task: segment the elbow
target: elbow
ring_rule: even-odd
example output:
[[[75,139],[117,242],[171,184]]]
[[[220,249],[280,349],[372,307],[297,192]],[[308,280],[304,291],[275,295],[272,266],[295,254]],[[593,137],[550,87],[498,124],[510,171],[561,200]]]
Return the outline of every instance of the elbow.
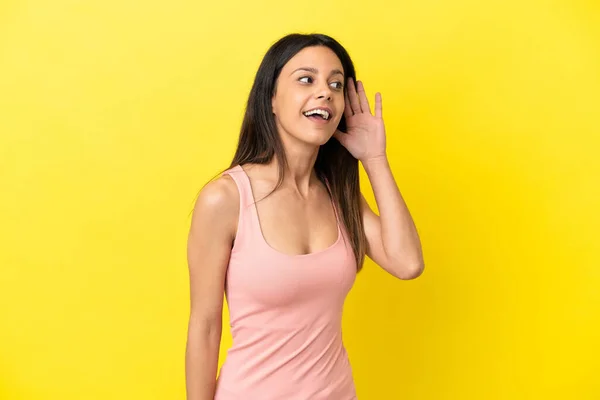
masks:
[[[402,280],[410,280],[418,278],[423,273],[424,269],[424,264],[421,260],[420,262],[410,263],[405,263],[399,264],[391,270],[394,271],[393,275]]]
[[[420,266],[407,268],[403,269],[401,273],[398,274],[398,278],[402,280],[410,280],[418,278],[423,272],[424,268],[424,266]]]
[[[193,312],[190,315],[188,326],[188,332],[191,337],[220,337],[222,332],[222,317],[220,314],[208,315],[199,315],[199,313]]]

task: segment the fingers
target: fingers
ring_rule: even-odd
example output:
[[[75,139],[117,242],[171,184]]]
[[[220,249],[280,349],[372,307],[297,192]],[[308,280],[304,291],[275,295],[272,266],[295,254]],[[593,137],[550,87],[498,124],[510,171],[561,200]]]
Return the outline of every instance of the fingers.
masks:
[[[375,116],[379,118],[382,118],[382,98],[381,93],[377,92],[375,96]]]
[[[370,106],[366,94],[363,83],[362,81],[357,81],[357,91],[360,105],[362,112],[371,114]]]
[[[357,81],[356,86],[352,78],[348,78],[348,83],[347,90],[345,94],[345,105],[344,114],[346,118],[348,118],[357,113],[368,113],[372,115],[369,102],[362,81]],[[381,118],[382,118],[382,98],[381,93],[377,92],[375,95],[375,116]]]
[[[345,99],[344,115],[346,119],[347,119],[353,116],[353,112],[352,109],[348,95],[347,91],[344,95]]]
[[[351,77],[348,80],[348,89],[347,91],[350,102],[351,108],[354,113],[361,113],[362,111],[358,96],[354,82]]]

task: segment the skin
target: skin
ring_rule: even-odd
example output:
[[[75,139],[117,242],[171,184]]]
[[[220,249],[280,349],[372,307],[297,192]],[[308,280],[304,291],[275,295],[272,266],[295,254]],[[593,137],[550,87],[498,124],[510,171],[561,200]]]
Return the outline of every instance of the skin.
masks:
[[[362,195],[361,201],[367,244],[367,256],[390,274],[400,279],[413,279],[420,275],[424,267],[420,242],[413,222],[391,172],[385,149],[385,129],[382,117],[382,101],[379,92],[375,97],[375,113],[371,112],[362,82],[346,81],[341,63],[335,54],[327,47],[308,47],[296,54],[282,69],[272,101],[273,113],[280,136],[284,144],[289,165],[285,172],[283,185],[269,197],[260,200],[274,188],[277,181],[277,159],[266,165],[243,165],[250,179],[259,217],[261,230],[266,242],[277,251],[291,255],[312,253],[328,247],[337,240],[336,218],[327,191],[313,171],[319,147],[334,137],[356,158],[360,160],[369,178],[381,217],[373,212]],[[205,186],[197,199],[188,238],[188,262],[190,274],[191,306],[186,353],[186,381],[189,400],[213,400],[221,335],[224,289],[227,266],[236,231],[239,214],[239,193],[232,179],[226,175]],[[317,124],[304,116],[303,111],[322,106],[330,108],[333,114],[328,124]],[[343,112],[346,118],[348,132],[341,132],[336,129]],[[348,95],[344,97],[343,84],[348,84]]]

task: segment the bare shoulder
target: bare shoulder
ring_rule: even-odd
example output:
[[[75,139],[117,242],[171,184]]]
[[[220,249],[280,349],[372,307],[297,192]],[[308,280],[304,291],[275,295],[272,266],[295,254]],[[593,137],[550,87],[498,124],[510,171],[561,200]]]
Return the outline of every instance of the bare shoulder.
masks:
[[[239,211],[239,195],[237,187],[233,179],[228,175],[224,175],[206,184],[199,194],[194,206],[192,217],[192,231],[196,227],[200,227],[205,228],[210,225],[211,230],[221,234],[225,231],[233,237],[237,224],[237,219]]]
[[[207,183],[201,191],[196,202],[196,207],[200,206],[204,208],[209,208],[210,211],[218,210],[222,208],[230,208],[233,206],[239,205],[239,199],[237,187],[230,175],[224,175],[208,183]]]

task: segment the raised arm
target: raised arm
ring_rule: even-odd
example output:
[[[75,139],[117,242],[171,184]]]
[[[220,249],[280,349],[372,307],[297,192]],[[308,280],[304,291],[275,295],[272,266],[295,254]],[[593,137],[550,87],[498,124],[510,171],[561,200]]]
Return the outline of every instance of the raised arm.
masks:
[[[365,198],[361,194],[361,205],[364,225],[368,243],[367,254],[373,261],[395,277],[406,280],[416,278],[423,272],[424,264],[420,238],[408,208],[398,188],[386,157],[363,163],[371,183],[379,211],[381,215],[379,216],[371,209]]]
[[[370,208],[364,197],[361,197],[361,206],[368,245],[367,254],[372,260],[391,274],[401,279],[413,279],[419,276],[425,268],[419,235],[409,211],[396,183],[389,164],[386,151],[386,133],[383,118],[381,93],[376,93],[374,114],[371,110],[362,81],[355,82],[349,77],[345,101],[344,115],[346,119],[347,132],[336,131],[334,136],[356,159],[360,160],[366,171],[373,189],[380,215],[375,214]]]

